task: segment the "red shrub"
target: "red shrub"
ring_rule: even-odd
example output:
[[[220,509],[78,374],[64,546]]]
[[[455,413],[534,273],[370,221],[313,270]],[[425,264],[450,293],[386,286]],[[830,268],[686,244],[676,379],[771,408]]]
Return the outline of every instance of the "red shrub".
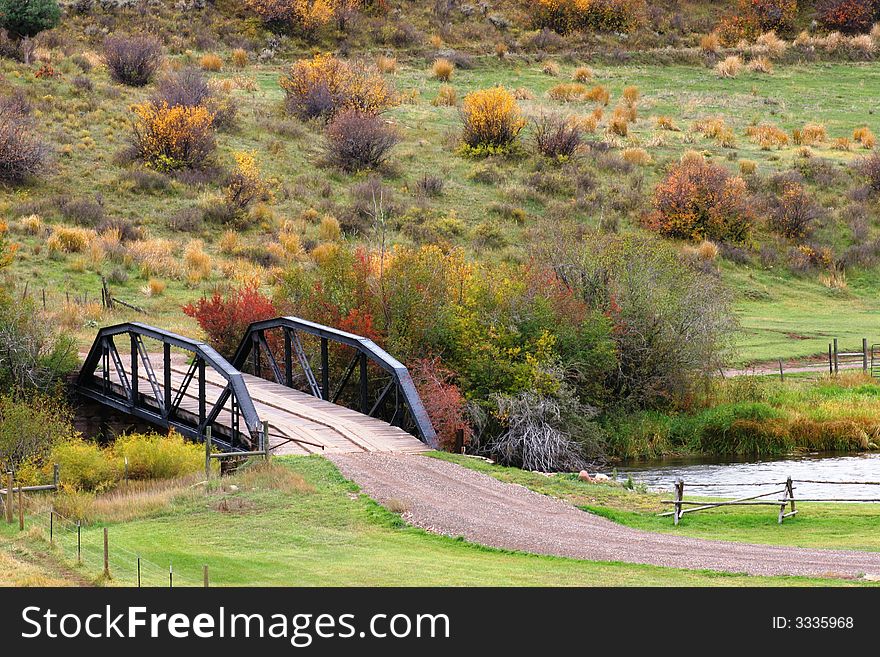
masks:
[[[870,30],[874,20],[876,0],[827,0],[819,5],[817,13],[817,19],[822,26],[829,30],[835,30],[847,34],[853,34],[866,32]]]
[[[276,317],[278,313],[271,300],[254,287],[244,287],[230,291],[225,297],[218,292],[214,292],[210,299],[203,297],[194,304],[186,304],[182,309],[185,314],[196,319],[199,325],[207,335],[209,343],[225,357],[230,358],[235,352],[249,325],[253,322]]]
[[[458,430],[463,432],[465,445],[469,442],[473,435],[473,430],[467,420],[466,401],[459,388],[451,381],[453,373],[441,365],[440,358],[427,358],[414,361],[409,368],[419,394],[438,437],[440,448],[452,452],[455,447],[455,437]]]
[[[685,239],[706,239],[735,242],[744,240],[748,234],[753,218],[745,183],[740,177],[734,176],[724,167],[699,158],[689,158],[671,167],[664,180],[659,183],[655,189],[654,202],[655,211],[649,219],[649,226],[667,237]]]
[[[762,31],[774,31],[781,32],[789,30],[793,27],[797,16],[798,8],[797,0],[742,0],[740,4],[743,11],[753,16]]]

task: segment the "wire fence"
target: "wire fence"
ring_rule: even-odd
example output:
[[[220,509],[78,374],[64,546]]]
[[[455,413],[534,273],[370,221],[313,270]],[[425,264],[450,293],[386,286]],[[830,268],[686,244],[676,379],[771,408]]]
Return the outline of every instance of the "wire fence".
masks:
[[[172,562],[161,564],[146,558],[135,548],[125,545],[114,536],[112,527],[85,526],[51,509],[26,516],[26,526],[39,528],[39,538],[50,544],[52,550],[69,566],[77,570],[87,580],[98,580],[104,578],[106,584],[136,587],[206,587],[208,577],[207,566],[194,566],[189,563],[176,565]]]

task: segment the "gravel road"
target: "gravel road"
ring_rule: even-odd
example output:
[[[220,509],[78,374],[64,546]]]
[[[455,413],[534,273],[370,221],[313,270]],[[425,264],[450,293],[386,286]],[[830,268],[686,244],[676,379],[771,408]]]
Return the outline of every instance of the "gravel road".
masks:
[[[435,533],[462,537],[471,542],[506,549],[599,561],[614,561],[693,569],[704,569],[756,575],[801,575],[839,577],[880,576],[880,553],[767,546],[687,538],[632,529],[580,510],[567,503],[447,462],[422,456],[382,453],[330,454],[331,461],[369,496],[383,505],[393,498],[403,503],[408,510],[403,517],[409,523]]]

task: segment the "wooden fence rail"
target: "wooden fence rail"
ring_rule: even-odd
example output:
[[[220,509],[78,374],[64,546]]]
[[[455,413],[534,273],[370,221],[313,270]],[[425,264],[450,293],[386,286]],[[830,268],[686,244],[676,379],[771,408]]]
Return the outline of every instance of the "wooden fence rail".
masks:
[[[662,504],[673,505],[673,510],[659,514],[660,517],[673,516],[674,525],[678,525],[684,514],[720,507],[733,506],[778,506],[778,524],[782,524],[785,519],[797,515],[796,502],[845,502],[880,503],[880,498],[870,498],[828,497],[824,498],[808,497],[795,497],[795,480],[789,477],[783,482],[736,483],[728,485],[745,486],[781,486],[783,488],[736,499],[710,502],[702,501],[684,500],[685,481],[681,478],[676,479],[673,486],[674,500],[661,500]],[[847,485],[880,486],[880,482],[860,481],[796,480],[802,483],[809,483],[815,485]],[[691,484],[699,488],[727,485],[706,483],[708,484]],[[778,499],[762,499],[779,495]]]

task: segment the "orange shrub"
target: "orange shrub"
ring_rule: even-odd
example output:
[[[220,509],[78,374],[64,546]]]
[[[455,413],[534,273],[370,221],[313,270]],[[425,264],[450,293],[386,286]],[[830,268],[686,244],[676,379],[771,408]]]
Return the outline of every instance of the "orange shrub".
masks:
[[[197,167],[203,164],[213,152],[215,145],[213,126],[214,115],[202,106],[187,107],[183,106],[170,106],[164,101],[160,104],[146,102],[135,106],[133,110],[137,118],[133,125],[135,149],[139,158],[149,166],[160,171],[167,171]]]
[[[511,93],[502,86],[473,91],[464,98],[462,109],[463,133],[462,137],[464,145],[474,154],[504,153],[511,148],[525,124],[518,104]]]
[[[573,78],[576,82],[581,83],[588,82],[593,79],[594,75],[594,71],[590,67],[586,66],[581,66],[576,68],[573,74]]]
[[[247,65],[249,60],[249,56],[247,51],[242,48],[238,48],[233,51],[231,57],[231,62],[234,67],[238,69],[244,69]]]
[[[367,70],[363,65],[346,62],[328,54],[320,54],[310,59],[302,59],[295,62],[279,82],[286,95],[288,108],[297,115],[304,119],[319,117],[328,119],[344,109],[356,110],[368,114],[378,114],[399,103],[393,88],[379,73]]]
[[[313,30],[329,23],[337,16],[338,12],[348,9],[353,0],[245,0],[246,6],[259,16],[262,20],[268,23],[282,23],[303,31]]]
[[[562,102],[571,102],[581,99],[588,90],[584,85],[577,83],[563,83],[554,86],[548,91],[548,95],[551,99]]]
[[[853,140],[861,144],[864,149],[873,149],[876,144],[876,138],[872,131],[867,126],[863,126],[854,130],[853,136]]]
[[[630,32],[638,26],[644,17],[646,6],[645,0],[534,0],[528,4],[535,27],[551,29],[561,34],[576,31]]]
[[[765,123],[755,126],[751,126],[747,128],[746,133],[754,142],[760,146],[762,150],[769,150],[772,148],[781,148],[789,143],[789,138],[787,133],[772,124]]]
[[[664,179],[656,187],[653,200],[654,210],[648,221],[649,227],[668,237],[692,240],[743,241],[747,236],[753,221],[753,217],[744,180],[732,174],[722,166],[711,163],[700,157],[690,157],[672,166]]]
[[[598,85],[588,90],[584,95],[584,99],[592,102],[596,102],[604,106],[608,105],[610,101],[610,93],[606,87],[602,85]]]

